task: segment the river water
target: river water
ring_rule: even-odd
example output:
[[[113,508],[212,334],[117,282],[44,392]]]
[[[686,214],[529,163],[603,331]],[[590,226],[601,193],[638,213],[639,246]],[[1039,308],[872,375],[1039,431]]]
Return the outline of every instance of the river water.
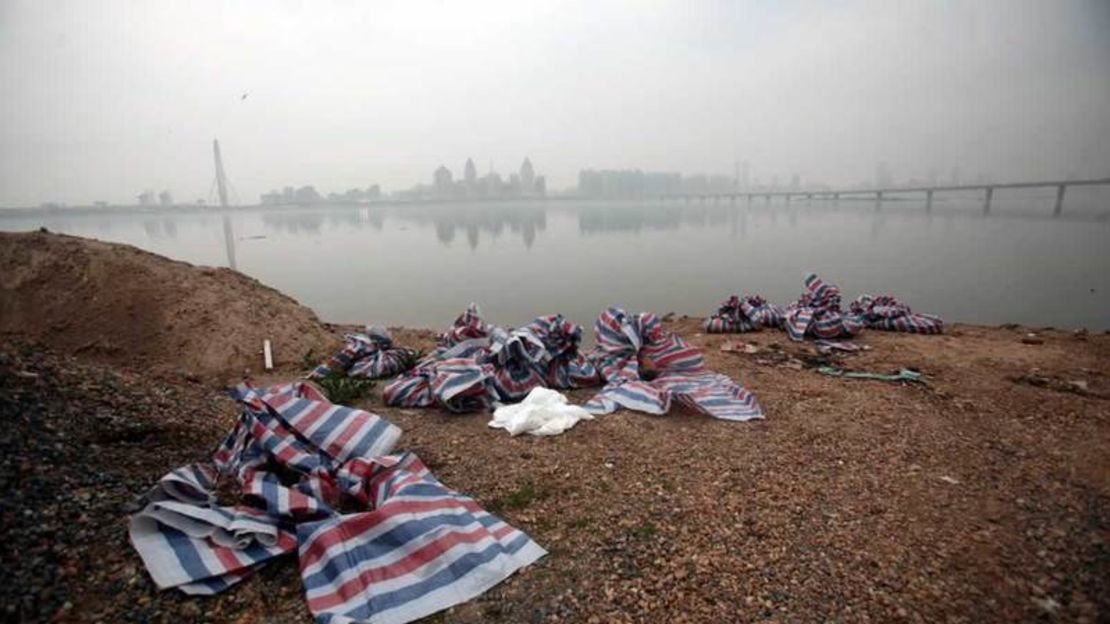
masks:
[[[947,320],[988,324],[1014,322],[1034,326],[1110,328],[1110,189],[1069,189],[1063,216],[1052,218],[1053,191],[996,192],[989,214],[978,197],[938,197],[929,211],[921,199],[790,202],[686,203],[650,201],[536,201],[390,206],[334,206],[219,209],[162,209],[0,214],[0,230],[28,230],[37,228],[124,243],[195,264],[230,266],[294,297],[328,321],[432,327],[444,327],[471,301],[478,302],[489,320],[506,325],[521,324],[540,314],[560,312],[588,328],[604,306],[704,316],[730,293],[758,293],[784,305],[799,295],[803,274],[811,270],[842,287],[846,301],[862,292],[895,294],[918,311],[942,314]]]

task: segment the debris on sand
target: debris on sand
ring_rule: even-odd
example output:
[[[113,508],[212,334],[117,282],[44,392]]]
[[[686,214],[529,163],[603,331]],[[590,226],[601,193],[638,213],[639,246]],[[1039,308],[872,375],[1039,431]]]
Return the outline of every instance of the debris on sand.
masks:
[[[1009,378],[1015,383],[1053,390],[1059,392],[1072,393],[1080,396],[1096,398],[1108,398],[1105,393],[1092,390],[1088,381],[1081,379],[1064,379],[1056,376],[1046,375],[1035,368],[1027,373]]]

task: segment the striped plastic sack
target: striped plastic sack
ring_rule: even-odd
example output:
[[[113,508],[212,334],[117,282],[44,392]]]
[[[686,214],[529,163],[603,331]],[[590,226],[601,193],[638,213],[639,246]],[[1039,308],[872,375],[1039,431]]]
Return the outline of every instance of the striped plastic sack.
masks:
[[[477,339],[484,339],[489,337],[491,327],[481,317],[479,308],[476,303],[471,303],[465,311],[457,318],[452,327],[438,337],[438,345],[442,348],[451,348],[462,342]]]
[[[498,328],[493,331],[489,359],[494,368],[494,385],[500,401],[516,402],[522,400],[535,386],[568,389],[596,385],[599,380],[596,368],[578,349],[581,338],[581,328],[557,314],[538,318],[524,327],[508,332]]]
[[[532,334],[542,344],[547,356],[547,361],[540,364],[547,387],[561,389],[572,389],[592,386],[600,383],[600,377],[595,365],[580,350],[582,327],[565,319],[561,313],[537,318],[522,329]]]
[[[427,407],[438,406],[448,411],[462,413],[488,409],[495,395],[493,366],[483,362],[488,351],[488,339],[472,339],[457,344],[449,349],[441,349],[429,356],[414,368],[387,385],[383,392],[383,397],[387,405],[403,407]]]
[[[540,317],[524,327],[509,331],[485,322],[480,318],[476,304],[472,304],[439,339],[440,346],[412,370],[390,383],[383,392],[387,405],[406,407],[423,407],[438,406],[456,413],[485,410],[498,401],[513,402],[521,400],[535,387],[574,388],[598,384],[598,374],[592,363],[577,350],[581,340],[581,328],[558,315]]]
[[[610,308],[602,313],[595,325],[597,344],[593,357],[606,386],[584,406],[594,414],[607,414],[626,408],[653,414],[668,413],[673,398],[695,410],[720,419],[740,421],[762,418],[762,412],[754,395],[727,377],[707,369],[701,352],[676,335],[663,329],[658,317],[650,313],[630,315],[620,308]]]
[[[438,337],[438,348],[426,357],[412,369],[388,384],[383,391],[383,397],[387,405],[401,407],[427,407],[438,406],[448,411],[459,413],[488,409],[496,395],[493,367],[487,363],[490,345],[490,335],[494,328],[481,319],[477,304],[472,303],[455,321],[452,326]]]
[[[346,345],[326,362],[319,365],[310,373],[310,378],[322,378],[333,372],[345,372],[348,376],[374,379],[396,375],[404,370],[403,350],[394,348],[392,337],[387,329],[375,326],[368,326],[365,334],[349,334],[345,336]]]
[[[413,454],[404,454],[351,465],[343,476],[347,491],[370,503],[372,511],[298,525],[300,566],[309,608],[319,622],[345,623],[404,624],[477,596],[547,553],[523,533],[481,509],[476,502],[441,485]]]
[[[786,309],[783,321],[783,326],[791,340],[802,341],[806,335],[825,339],[854,337],[864,328],[862,320],[851,314],[844,314],[841,310],[841,294],[839,288],[822,280],[811,272],[804,279],[806,291],[797,301]]]
[[[715,314],[706,319],[704,327],[708,333],[741,333],[755,331],[765,327],[774,328],[781,326],[783,318],[783,311],[778,307],[768,303],[765,299],[757,295],[741,297],[734,295],[722,302]]]
[[[861,318],[868,328],[882,330],[924,334],[938,334],[943,332],[944,321],[941,317],[929,314],[913,313],[909,307],[890,295],[873,296],[865,294],[859,297],[850,304],[851,312]]]
[[[491,364],[493,372],[491,380],[498,399],[502,401],[515,402],[522,400],[534,388],[545,384],[544,372],[550,356],[542,342],[531,332],[524,330],[516,330],[509,332],[499,327],[494,327],[491,332],[489,352],[484,359]]]

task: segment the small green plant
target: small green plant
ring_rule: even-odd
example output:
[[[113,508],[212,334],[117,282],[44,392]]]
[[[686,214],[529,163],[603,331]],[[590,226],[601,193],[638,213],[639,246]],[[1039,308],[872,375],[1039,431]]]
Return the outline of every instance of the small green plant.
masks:
[[[515,490],[495,500],[488,505],[489,509],[495,513],[498,513],[505,510],[519,510],[528,507],[531,503],[544,497],[543,493],[536,490],[534,484],[530,481],[526,481]]]
[[[343,405],[349,405],[358,399],[366,395],[375,383],[367,379],[347,376],[345,372],[337,371],[329,371],[327,375],[314,380],[332,403]]]
[[[401,373],[412,369],[425,357],[425,353],[421,350],[408,348],[397,348],[399,358],[398,360],[401,366]]]
[[[301,364],[303,369],[310,370],[315,368],[318,363],[317,361],[317,357],[313,348],[311,348],[303,355]]]
[[[653,537],[657,532],[656,526],[650,522],[644,522],[644,523],[632,528],[631,533],[638,538],[645,539]]]
[[[567,523],[567,527],[571,529],[584,529],[588,527],[591,523],[591,518],[584,516],[580,516],[573,518]]]

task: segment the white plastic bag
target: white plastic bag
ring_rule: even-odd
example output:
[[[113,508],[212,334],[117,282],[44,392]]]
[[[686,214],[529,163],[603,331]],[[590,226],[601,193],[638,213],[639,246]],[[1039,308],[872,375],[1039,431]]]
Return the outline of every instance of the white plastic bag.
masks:
[[[517,404],[503,406],[496,409],[488,426],[494,428],[503,428],[513,436],[525,433],[540,436],[557,435],[571,428],[580,420],[591,420],[595,417],[579,406],[568,404],[566,397],[557,391],[542,387],[537,387],[530,391],[523,401]]]

